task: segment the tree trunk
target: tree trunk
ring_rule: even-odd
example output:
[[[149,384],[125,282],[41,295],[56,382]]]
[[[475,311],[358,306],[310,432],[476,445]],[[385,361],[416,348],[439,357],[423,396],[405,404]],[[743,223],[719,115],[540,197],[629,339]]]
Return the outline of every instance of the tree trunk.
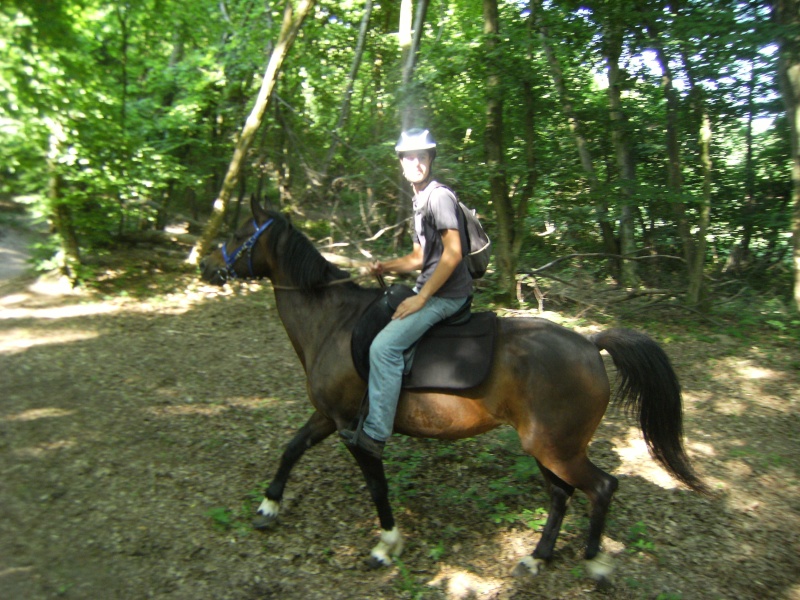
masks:
[[[414,14],[412,0],[402,0],[401,5],[399,23],[399,41],[401,53],[401,83],[399,92],[400,122],[401,131],[414,127],[425,126],[425,119],[421,110],[421,103],[414,85],[414,74],[417,54],[419,49],[425,16],[430,0],[419,0]],[[397,222],[407,222],[411,215],[411,206],[408,195],[401,193],[398,198],[397,207]],[[403,226],[396,229],[393,239],[393,244],[396,249],[407,234],[407,227]],[[398,174],[398,189],[409,190],[406,180]]]
[[[424,22],[430,0],[418,0],[417,8],[414,16],[412,29],[411,17],[412,11],[412,0],[403,0],[401,7],[399,40],[400,39],[402,65],[400,98],[401,114],[401,126],[403,130],[416,126],[422,126],[425,119],[421,116],[419,95],[414,84],[414,72],[416,64],[416,59],[424,26]]]
[[[793,247],[794,291],[795,309],[800,313],[800,0],[774,0],[773,9],[773,17],[779,26],[782,33],[779,37],[780,50],[778,68],[778,77],[790,128],[791,152],[791,167],[793,215],[792,220]]]
[[[657,58],[662,74],[662,87],[666,104],[666,128],[665,137],[667,156],[667,186],[670,196],[670,204],[676,223],[677,230],[683,246],[683,252],[687,267],[693,263],[694,245],[683,195],[682,161],[680,155],[680,144],[678,126],[680,103],[679,95],[674,86],[674,78],[670,63],[670,58],[661,33],[653,22],[647,17],[646,28],[650,39],[656,51]],[[641,13],[647,15],[646,9]]]
[[[617,254],[618,250],[614,235],[614,230],[608,218],[608,206],[606,201],[599,190],[599,179],[595,170],[592,157],[583,130],[583,125],[576,112],[573,101],[565,83],[561,64],[551,44],[549,31],[544,22],[543,15],[542,0],[531,0],[530,7],[532,16],[536,23],[540,39],[561,104],[562,111],[567,121],[574,140],[581,164],[588,180],[590,196],[595,207],[596,214],[602,237],[605,252],[612,254]]]
[[[203,233],[188,258],[189,264],[198,264],[200,258],[206,254],[218,232],[233,190],[236,185],[242,163],[254,136],[260,125],[282,65],[297,36],[303,21],[313,7],[315,0],[301,0],[295,13],[291,0],[287,0],[281,29],[277,43],[273,51],[262,81],[262,85],[254,106],[242,130],[236,145],[233,156],[218,196],[213,205],[213,212]]]
[[[753,125],[757,110],[755,103],[756,72],[755,65],[751,63],[750,78],[748,85],[747,108],[747,121],[745,127],[745,156],[743,194],[743,202],[741,212],[742,235],[739,243],[732,248],[725,266],[725,271],[737,272],[743,269],[750,263],[751,251],[751,243],[755,226],[754,221],[758,211],[758,204],[755,189],[755,170]]]
[[[704,300],[704,272],[705,256],[707,245],[706,237],[710,221],[711,203],[711,181],[712,177],[711,146],[711,122],[703,100],[702,102],[703,112],[701,129],[699,138],[700,150],[700,157],[703,175],[703,188],[699,211],[697,241],[692,262],[689,266],[689,283],[687,291],[687,305],[702,307]]]
[[[61,198],[62,177],[60,173],[58,160],[65,137],[62,125],[54,120],[48,119],[51,131],[47,161],[49,174],[48,189],[48,200],[50,216],[60,242],[61,249],[60,268],[63,274],[74,284],[78,283],[81,260],[80,248],[72,220],[71,206]]]
[[[350,108],[354,86],[363,56],[365,42],[373,4],[372,0],[366,0],[364,11],[361,22],[359,34],[354,54],[353,62],[349,73],[347,86],[342,101],[337,122],[327,155],[321,171],[321,184],[325,184],[330,166],[340,141],[340,136],[349,118]]]
[[[503,94],[501,77],[502,69],[498,61],[499,31],[499,14],[497,0],[484,0],[483,5],[486,67],[487,71],[486,88],[487,99],[486,112],[487,117],[485,139],[486,157],[490,190],[490,200],[497,216],[498,236],[495,253],[495,261],[500,277],[500,285],[501,293],[507,301],[514,303],[517,297],[516,284],[516,259],[513,252],[514,240],[514,211],[509,197],[503,155]]]
[[[620,180],[621,203],[620,212],[620,253],[624,256],[634,256],[635,250],[633,213],[634,205],[635,171],[629,137],[626,130],[626,120],[622,105],[620,88],[623,74],[619,64],[623,41],[621,25],[611,16],[604,32],[604,51],[608,72],[608,91],[612,141],[615,152]],[[620,267],[620,284],[624,287],[634,287],[638,285],[636,270],[636,262],[631,260],[622,260]]]

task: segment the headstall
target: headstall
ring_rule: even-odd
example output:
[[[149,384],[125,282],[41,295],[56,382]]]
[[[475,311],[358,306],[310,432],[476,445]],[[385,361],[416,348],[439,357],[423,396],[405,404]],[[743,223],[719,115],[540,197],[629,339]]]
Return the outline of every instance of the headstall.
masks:
[[[246,242],[229,255],[226,249],[226,243],[221,244],[221,252],[225,262],[225,279],[236,279],[237,275],[233,267],[234,264],[243,252],[247,254],[249,274],[251,278],[255,276],[253,271],[252,256],[252,250],[259,238],[274,221],[271,217],[259,227],[254,218],[253,223],[255,231]]]

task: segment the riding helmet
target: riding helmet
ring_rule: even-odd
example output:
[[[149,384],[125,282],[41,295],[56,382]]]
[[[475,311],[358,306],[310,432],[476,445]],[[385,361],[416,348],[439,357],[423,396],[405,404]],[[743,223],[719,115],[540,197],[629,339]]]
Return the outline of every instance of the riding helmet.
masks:
[[[436,143],[433,137],[427,129],[414,128],[402,132],[394,149],[400,158],[403,152],[425,150],[429,150],[434,158],[436,153]]]

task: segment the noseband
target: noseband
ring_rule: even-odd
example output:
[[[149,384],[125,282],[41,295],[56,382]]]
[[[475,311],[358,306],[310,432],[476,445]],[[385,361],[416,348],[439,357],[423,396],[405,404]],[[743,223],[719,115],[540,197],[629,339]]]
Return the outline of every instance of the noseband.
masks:
[[[221,251],[225,264],[224,274],[225,280],[237,278],[237,274],[233,268],[234,264],[243,252],[247,253],[249,274],[251,278],[255,277],[253,270],[252,257],[252,250],[262,233],[274,222],[271,217],[259,227],[254,218],[253,223],[255,231],[249,239],[241,246],[229,255],[226,249],[226,243],[221,244]]]

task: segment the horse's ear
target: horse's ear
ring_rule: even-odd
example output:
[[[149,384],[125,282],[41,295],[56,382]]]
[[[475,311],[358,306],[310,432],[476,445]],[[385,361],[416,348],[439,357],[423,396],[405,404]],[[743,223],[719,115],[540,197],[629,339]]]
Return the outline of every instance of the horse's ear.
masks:
[[[251,210],[254,217],[258,220],[264,220],[268,218],[265,210],[256,194],[252,194],[250,202]]]

